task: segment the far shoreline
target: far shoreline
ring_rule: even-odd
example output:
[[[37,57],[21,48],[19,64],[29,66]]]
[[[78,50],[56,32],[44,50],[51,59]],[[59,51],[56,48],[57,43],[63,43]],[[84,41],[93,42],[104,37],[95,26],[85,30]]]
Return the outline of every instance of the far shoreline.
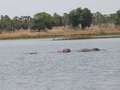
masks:
[[[113,35],[115,34],[111,35],[113,34],[109,35],[92,35],[94,36],[90,35],[77,37],[71,37],[57,36],[52,36],[38,37],[13,37],[15,38],[11,37],[0,38],[0,40],[18,40],[25,39],[23,40],[32,39],[52,39],[50,40],[55,41],[68,40],[78,40],[91,39],[101,39],[114,38],[120,38],[120,34],[118,35]]]
[[[57,38],[53,38],[54,41],[58,41],[61,40],[59,41],[64,40],[77,40],[90,39],[101,39],[114,38],[120,38],[120,35],[102,35],[100,36],[92,36],[84,37],[72,38],[59,38],[61,37]]]
[[[120,38],[120,28],[110,27],[104,27],[106,28],[102,27],[94,26],[95,27],[91,27],[87,29],[84,29],[84,30],[77,28],[79,29],[69,28],[59,27],[55,27],[51,30],[37,32],[29,30],[22,30],[11,32],[5,31],[7,32],[1,32],[0,35],[0,40],[6,40],[21,39],[39,39],[52,38],[54,41],[59,40],[70,40],[85,39],[92,39],[107,38]]]

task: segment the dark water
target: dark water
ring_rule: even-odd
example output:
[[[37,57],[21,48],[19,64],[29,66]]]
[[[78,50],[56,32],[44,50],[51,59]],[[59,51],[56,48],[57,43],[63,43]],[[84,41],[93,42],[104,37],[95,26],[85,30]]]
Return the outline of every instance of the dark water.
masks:
[[[120,90],[120,39],[115,38],[117,39],[100,39],[84,40],[56,41],[52,41],[48,39],[40,39],[20,40],[12,40],[0,41],[0,90]],[[90,52],[86,53],[82,52],[76,52],[76,50],[79,50],[83,48],[97,48],[105,49],[99,52]],[[55,51],[60,50],[64,48],[70,48],[74,51],[68,54],[56,53],[58,52]]]

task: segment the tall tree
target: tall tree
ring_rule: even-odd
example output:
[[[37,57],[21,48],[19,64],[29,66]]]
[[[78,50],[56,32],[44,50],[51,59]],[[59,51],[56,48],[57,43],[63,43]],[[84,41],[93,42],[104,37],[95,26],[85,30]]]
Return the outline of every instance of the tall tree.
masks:
[[[54,26],[62,26],[63,24],[62,20],[62,16],[61,16],[56,13],[55,12],[53,16],[54,20]]]
[[[45,29],[46,28],[51,29],[53,25],[53,17],[49,14],[45,12],[41,12],[43,13],[38,13],[34,15],[32,22],[32,29],[35,29],[40,31],[41,29]]]
[[[81,18],[81,25],[83,29],[86,27],[90,27],[90,26],[92,22],[92,14],[90,10],[86,8],[85,7],[82,11]]]
[[[90,10],[86,8],[82,9],[80,8],[79,8],[72,10],[69,14],[69,20],[70,24],[74,27],[79,27],[77,26],[81,25],[81,28],[85,29],[83,28],[88,27],[91,25],[92,21],[92,14]]]
[[[115,18],[115,25],[120,25],[120,11],[119,9],[116,13]]]
[[[69,14],[65,13],[64,12],[62,23],[63,21],[64,28],[66,25],[70,25],[69,16]]]

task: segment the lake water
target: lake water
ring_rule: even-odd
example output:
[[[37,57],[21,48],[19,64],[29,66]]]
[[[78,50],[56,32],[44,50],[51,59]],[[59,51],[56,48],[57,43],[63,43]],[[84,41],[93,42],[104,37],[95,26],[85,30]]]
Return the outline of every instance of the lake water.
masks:
[[[75,40],[57,41],[53,41],[50,39],[38,39],[18,40],[4,40],[0,41],[0,90],[120,90],[120,40],[119,38],[111,39],[113,38],[109,39],[97,39]],[[75,51],[79,50],[85,48],[97,48],[104,49],[99,52],[77,52]],[[69,48],[72,49],[72,52],[67,54],[63,53],[57,53],[57,50],[60,50],[65,48]]]

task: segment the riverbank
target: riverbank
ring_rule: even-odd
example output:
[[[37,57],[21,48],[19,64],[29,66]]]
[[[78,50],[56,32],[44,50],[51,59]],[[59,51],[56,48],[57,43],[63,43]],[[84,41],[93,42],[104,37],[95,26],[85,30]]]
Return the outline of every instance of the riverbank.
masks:
[[[97,38],[120,38],[120,30],[119,28],[109,27],[110,28],[106,27],[108,28],[104,27],[105,28],[92,27],[88,29],[83,30],[77,29],[68,28],[60,27],[56,27],[51,30],[43,31],[39,32],[35,32],[30,30],[22,30],[11,32],[1,32],[0,36],[0,40],[13,39],[22,39],[37,38],[56,38],[53,40],[65,40],[78,39],[82,39]]]

